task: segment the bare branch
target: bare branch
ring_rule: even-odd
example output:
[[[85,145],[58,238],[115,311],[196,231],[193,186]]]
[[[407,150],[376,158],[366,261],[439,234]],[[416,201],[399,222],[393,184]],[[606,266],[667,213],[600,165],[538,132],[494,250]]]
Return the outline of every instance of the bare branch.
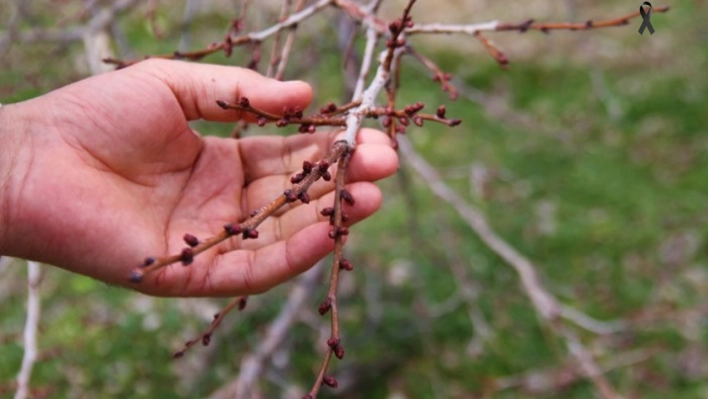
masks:
[[[324,261],[321,261],[299,278],[287,297],[283,306],[278,314],[268,326],[264,337],[253,351],[242,358],[238,379],[219,389],[211,395],[210,399],[242,398],[246,399],[252,397],[252,389],[262,374],[265,364],[287,336],[292,325],[296,322],[298,314],[311,296],[323,272]]]
[[[21,368],[17,377],[17,390],[14,399],[24,399],[29,397],[30,387],[30,381],[33,367],[38,355],[37,338],[37,334],[40,316],[40,298],[39,285],[42,273],[39,263],[32,261],[27,261],[28,279],[27,316],[24,331],[24,353]]]
[[[637,11],[618,18],[596,21],[590,20],[580,23],[558,22],[560,23],[536,23],[532,20],[528,20],[520,23],[507,23],[496,21],[491,21],[483,23],[471,24],[419,24],[407,29],[406,33],[410,35],[424,33],[447,34],[460,33],[469,35],[473,35],[483,31],[512,31],[525,32],[529,30],[537,30],[546,33],[552,30],[587,30],[592,29],[623,26],[628,24],[630,19],[638,17],[641,13]],[[670,9],[669,5],[668,6],[654,7],[651,11],[661,13],[666,12]]]

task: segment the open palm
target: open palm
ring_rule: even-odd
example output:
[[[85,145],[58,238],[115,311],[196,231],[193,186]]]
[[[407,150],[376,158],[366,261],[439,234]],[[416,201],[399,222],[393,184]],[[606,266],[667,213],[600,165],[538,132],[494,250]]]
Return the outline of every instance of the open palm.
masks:
[[[276,82],[245,69],[153,59],[126,69],[84,80],[33,100],[3,110],[26,126],[16,153],[8,198],[9,221],[3,253],[44,261],[112,283],[126,285],[130,270],[146,256],[161,256],[177,252],[185,246],[182,237],[187,232],[203,239],[220,232],[224,224],[242,220],[252,211],[264,205],[288,187],[290,177],[300,169],[303,160],[315,160],[324,155],[335,138],[335,132],[287,137],[252,137],[239,140],[200,136],[187,125],[190,120],[234,121],[247,115],[224,111],[215,104],[216,100],[234,101],[247,96],[256,107],[279,114],[286,107],[306,107],[312,97],[310,87],[301,82]],[[333,243],[327,236],[328,227],[319,211],[333,202],[332,184],[318,181],[309,191],[313,201],[308,205],[296,203],[261,224],[257,241],[233,238],[197,257],[191,266],[172,265],[147,278],[134,288],[150,294],[174,296],[219,296],[261,292],[304,271],[332,249]],[[397,168],[397,158],[384,134],[371,130],[363,131],[347,177],[357,205],[348,210],[354,223],[371,214],[381,205],[381,194],[371,181],[390,175]]]

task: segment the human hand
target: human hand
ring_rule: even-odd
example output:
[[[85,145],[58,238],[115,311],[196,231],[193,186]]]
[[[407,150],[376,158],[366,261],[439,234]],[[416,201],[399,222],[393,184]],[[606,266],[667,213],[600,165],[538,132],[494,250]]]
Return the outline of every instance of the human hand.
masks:
[[[32,100],[0,108],[0,136],[8,149],[0,163],[0,182],[4,187],[0,203],[0,253],[46,262],[114,284],[127,285],[130,272],[145,256],[177,253],[184,245],[182,238],[186,232],[205,239],[222,230],[225,224],[238,221],[282,193],[294,173],[300,170],[303,161],[322,157],[335,139],[335,132],[286,137],[251,137],[240,140],[198,136],[187,123],[197,119],[227,122],[250,116],[220,109],[215,100],[234,101],[247,96],[255,107],[278,114],[286,107],[305,108],[312,98],[310,86],[302,82],[277,82],[246,69],[160,60],[148,60],[126,69],[86,79]],[[327,237],[329,225],[319,211],[333,203],[333,184],[318,181],[309,191],[312,201],[309,205],[293,204],[262,223],[258,240],[231,239],[198,256],[191,266],[172,265],[146,277],[140,284],[130,286],[148,294],[166,296],[221,296],[260,293],[301,273],[333,249],[333,241]],[[381,192],[370,182],[388,176],[397,169],[397,157],[384,133],[365,129],[349,166],[348,189],[358,201],[348,212],[354,223],[374,213],[381,204]]]

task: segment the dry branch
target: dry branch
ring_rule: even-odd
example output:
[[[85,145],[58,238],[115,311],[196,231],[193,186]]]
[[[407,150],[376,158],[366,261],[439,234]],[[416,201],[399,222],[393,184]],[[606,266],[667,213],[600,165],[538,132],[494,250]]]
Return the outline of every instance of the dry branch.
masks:
[[[39,263],[32,261],[27,261],[28,278],[27,285],[28,289],[27,304],[27,316],[23,334],[24,352],[21,367],[17,377],[17,390],[14,399],[24,399],[29,397],[30,389],[30,380],[34,364],[38,356],[37,335],[41,310],[39,286],[41,279],[41,269]]]

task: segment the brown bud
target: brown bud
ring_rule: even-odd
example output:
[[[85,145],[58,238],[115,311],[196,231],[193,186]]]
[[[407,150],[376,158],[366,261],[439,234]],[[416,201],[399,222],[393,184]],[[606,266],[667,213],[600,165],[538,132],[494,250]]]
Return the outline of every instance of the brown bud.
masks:
[[[308,204],[310,201],[310,197],[308,193],[303,191],[296,197],[305,204]]]
[[[190,234],[185,234],[183,237],[183,239],[187,245],[188,245],[191,247],[196,247],[198,244],[199,246],[199,240],[194,236]]]
[[[330,298],[328,298],[321,304],[320,305],[318,309],[318,312],[322,315],[326,314],[331,308],[332,303]]]
[[[418,112],[422,109],[424,108],[424,103],[420,102],[416,102],[415,104],[409,105],[404,108],[404,112],[409,115],[412,115]]]
[[[448,124],[452,127],[457,126],[460,124],[461,124],[462,120],[460,119],[451,119]]]
[[[256,122],[259,127],[263,127],[267,123],[267,119],[265,117],[261,116],[259,116],[256,121]]]
[[[240,107],[245,108],[250,108],[250,100],[246,97],[242,97],[239,101],[239,103]]]
[[[294,175],[290,180],[292,184],[297,184],[303,181],[305,177],[305,175],[300,173],[295,175]]]
[[[436,111],[436,116],[439,118],[445,118],[446,113],[446,109],[445,105],[440,105]]]
[[[341,360],[344,356],[345,352],[344,348],[340,345],[338,345],[338,346],[334,348],[334,353],[337,358]]]
[[[298,131],[300,133],[304,133],[311,134],[315,132],[316,131],[315,126],[311,124],[304,123],[299,126]]]
[[[330,216],[334,214],[334,208],[332,207],[327,207],[321,210],[323,211],[320,212],[322,216],[326,216],[324,217]]]
[[[327,345],[332,349],[337,348],[335,347],[340,346],[340,339],[335,337],[330,337],[327,341]]]
[[[226,224],[225,226],[224,224],[224,229],[227,234],[231,236],[238,234],[242,232],[242,229],[240,225],[236,224]]]
[[[143,262],[142,265],[142,267],[146,267],[151,265],[155,263],[156,261],[157,260],[153,257],[146,257]]]
[[[339,262],[339,264],[340,268],[348,271],[352,271],[353,269],[353,265],[349,260],[342,258]]]
[[[402,21],[399,19],[397,19],[395,20],[389,24],[389,31],[394,34],[399,33],[402,27]]]
[[[205,333],[202,337],[202,342],[203,346],[207,346],[210,344],[211,340],[211,334],[209,333]]]
[[[286,189],[283,194],[287,202],[295,202],[297,199],[297,197],[291,189]]]
[[[347,190],[346,189],[342,189],[341,191],[340,189],[340,196],[343,201],[345,201],[348,205],[352,206],[355,204],[355,200],[351,193]]]
[[[248,297],[246,296],[244,296],[240,298],[238,302],[238,309],[239,311],[244,309],[246,306],[248,301]]]
[[[309,174],[312,170],[314,166],[315,165],[311,162],[307,161],[303,161],[302,167],[305,174]]]
[[[187,247],[189,248],[184,248],[180,254],[180,258],[179,259],[182,263],[185,266],[189,265],[193,262],[194,256],[194,254],[192,248]]]
[[[257,239],[259,235],[259,233],[256,229],[248,228],[243,231],[242,236],[243,239]]]
[[[328,181],[330,181],[332,177],[330,173],[327,171],[326,171],[322,173],[322,176],[323,180]]]
[[[419,116],[415,116],[414,118],[413,116],[413,121],[415,125],[419,127],[423,126],[424,122],[423,118]]]
[[[341,226],[343,227],[337,227],[329,232],[328,234],[329,238],[334,239],[341,236],[345,236],[349,234],[349,229],[346,227]]]
[[[329,163],[327,161],[323,160],[317,164],[320,172],[323,173],[327,171],[329,167]]]
[[[320,109],[320,113],[322,114],[326,114],[333,113],[337,110],[337,107],[335,103],[331,102],[325,105]]]
[[[279,127],[283,127],[288,125],[289,124],[289,120],[285,118],[281,118],[276,121],[276,126]]]
[[[323,383],[328,386],[333,388],[337,388],[338,384],[337,380],[332,376],[324,376],[323,379]]]

